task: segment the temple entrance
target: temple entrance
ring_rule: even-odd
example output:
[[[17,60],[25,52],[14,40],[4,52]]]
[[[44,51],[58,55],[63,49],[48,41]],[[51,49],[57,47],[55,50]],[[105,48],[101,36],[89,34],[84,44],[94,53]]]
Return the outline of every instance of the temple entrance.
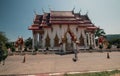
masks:
[[[64,52],[66,52],[71,51],[71,52],[78,49],[76,48],[78,47],[76,47],[79,42],[79,40],[78,42],[76,36],[72,31],[72,29],[71,31],[69,25],[67,29],[67,30],[62,37],[62,42],[60,43],[64,46],[62,48]]]
[[[66,43],[66,47],[65,45],[66,48],[66,51],[73,51],[73,43]]]
[[[68,51],[73,51],[73,42],[71,41],[71,37],[69,33],[67,32],[66,31],[66,37],[65,35],[66,38],[65,45],[65,49],[68,53]]]

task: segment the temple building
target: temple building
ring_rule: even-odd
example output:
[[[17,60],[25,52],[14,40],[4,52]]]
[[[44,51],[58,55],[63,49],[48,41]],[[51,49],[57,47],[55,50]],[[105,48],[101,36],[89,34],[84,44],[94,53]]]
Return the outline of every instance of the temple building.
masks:
[[[41,15],[36,14],[33,23],[33,24],[27,29],[32,30],[33,38],[33,48],[38,47],[36,48],[43,49],[47,48],[52,49],[59,50],[61,49],[65,51],[74,49],[75,47],[76,49],[75,41],[74,43],[75,39],[77,41],[79,41],[79,43],[77,47],[79,49],[88,49],[90,47],[96,48],[95,39],[95,32],[97,28],[91,21],[88,16],[87,14],[83,15],[79,14],[81,13],[76,13],[73,11],[50,11],[49,13],[45,13]],[[63,42],[61,46],[60,43],[60,42]],[[74,39],[74,41],[73,42],[73,37]]]

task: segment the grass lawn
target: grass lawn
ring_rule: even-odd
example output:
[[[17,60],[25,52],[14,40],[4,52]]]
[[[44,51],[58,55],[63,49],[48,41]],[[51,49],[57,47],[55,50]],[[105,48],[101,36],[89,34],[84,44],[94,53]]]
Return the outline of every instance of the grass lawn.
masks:
[[[66,74],[63,76],[120,76],[120,70],[116,70],[112,71],[108,71],[100,72],[90,73],[86,73],[74,74]]]

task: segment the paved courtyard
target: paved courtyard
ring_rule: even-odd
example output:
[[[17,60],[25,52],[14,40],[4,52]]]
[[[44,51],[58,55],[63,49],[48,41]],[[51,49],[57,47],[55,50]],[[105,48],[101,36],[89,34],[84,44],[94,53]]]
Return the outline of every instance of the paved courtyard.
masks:
[[[107,52],[99,53],[101,52],[95,52],[91,53],[79,53],[78,56],[78,60],[77,62],[73,62],[72,57],[73,59],[74,54],[61,55],[51,54],[43,55],[45,54],[30,55],[26,55],[26,62],[24,63],[22,63],[24,58],[24,56],[20,55],[9,56],[6,60],[6,64],[4,65],[0,64],[0,75],[17,74],[37,74],[44,73],[42,74],[48,73],[46,74],[50,73],[54,73],[61,72],[59,73],[74,72],[81,72],[96,71],[100,71],[109,70],[120,69],[120,52],[112,52],[108,53],[110,54],[110,59],[107,59]]]

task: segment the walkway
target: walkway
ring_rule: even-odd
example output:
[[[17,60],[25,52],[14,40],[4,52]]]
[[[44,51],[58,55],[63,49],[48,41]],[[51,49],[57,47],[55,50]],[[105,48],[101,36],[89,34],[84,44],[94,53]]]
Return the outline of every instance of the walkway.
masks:
[[[95,52],[91,53],[79,53],[78,56],[78,60],[77,62],[73,62],[72,57],[73,59],[74,54],[64,55],[61,56],[61,55],[50,54],[46,55],[42,54],[34,55],[26,55],[26,61],[27,62],[23,63],[22,64],[24,56],[19,55],[9,56],[6,60],[6,64],[4,65],[0,64],[0,75],[4,75],[15,74],[15,75],[20,74],[41,74],[41,73],[45,76],[47,75],[45,74],[52,73],[58,73],[56,72],[60,73],[73,72],[80,72],[97,71],[102,71],[107,70],[120,69],[120,52],[110,52],[110,59],[107,59],[107,54],[106,52],[102,53],[98,52]]]

